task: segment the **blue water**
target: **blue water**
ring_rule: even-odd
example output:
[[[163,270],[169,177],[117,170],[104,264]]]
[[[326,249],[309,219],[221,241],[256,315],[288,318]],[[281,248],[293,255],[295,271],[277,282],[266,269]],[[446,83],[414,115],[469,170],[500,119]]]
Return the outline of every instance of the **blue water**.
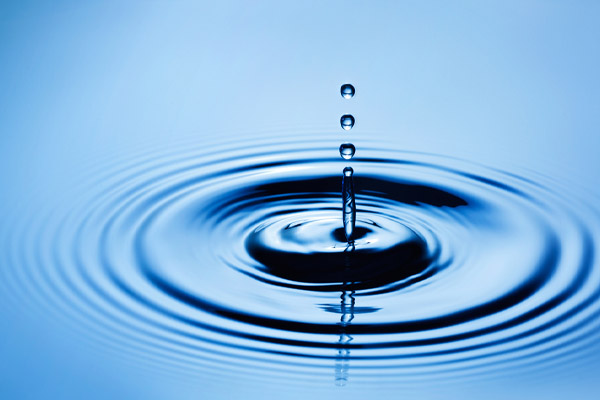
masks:
[[[0,92],[0,322],[0,398],[142,398],[151,399],[308,398],[530,399],[597,398],[600,357],[600,226],[598,161],[600,110],[599,8],[596,4],[496,3],[393,3],[235,4],[110,2],[88,5],[65,1],[51,5],[34,2],[0,7],[0,69],[4,90]],[[342,198],[351,188],[356,197],[349,208],[352,241],[344,228]],[[338,117],[353,114],[360,123],[348,132],[340,128]],[[358,151],[351,161],[340,156],[340,143],[351,141]],[[345,81],[360,89],[351,100],[337,94]],[[342,190],[342,171],[350,164],[355,172]]]

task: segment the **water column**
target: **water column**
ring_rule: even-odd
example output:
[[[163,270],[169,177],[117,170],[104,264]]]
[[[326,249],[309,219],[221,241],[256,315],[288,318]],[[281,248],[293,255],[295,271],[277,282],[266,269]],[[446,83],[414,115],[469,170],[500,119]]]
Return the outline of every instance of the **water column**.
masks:
[[[344,231],[346,239],[349,245],[353,243],[353,236],[356,219],[356,207],[353,183],[353,170],[351,166],[346,166],[343,171],[342,186],[342,207]],[[355,146],[351,143],[343,143],[339,149],[341,157],[346,160],[350,160],[355,155]],[[341,126],[345,131],[349,131],[354,126],[355,120],[351,114],[346,114],[341,117],[340,122]],[[349,99],[353,97],[355,93],[355,88],[350,84],[343,84],[340,90],[342,97]]]
[[[347,332],[347,328],[350,324],[354,317],[354,291],[350,290],[345,290],[350,283],[345,281],[343,290],[340,297],[340,336],[338,342],[338,351],[336,356],[335,375],[336,385],[343,386],[347,383],[348,375],[350,351],[348,346],[353,339]],[[346,256],[346,268],[349,268],[351,264],[351,255],[355,248],[353,237],[356,219],[356,207],[353,183],[353,170],[351,166],[346,166],[343,171],[342,184],[342,213],[345,236],[348,244],[345,250]],[[340,155],[344,160],[349,160],[355,155],[355,146],[351,143],[342,143],[339,149]],[[346,114],[341,117],[340,122],[341,126],[345,131],[349,131],[353,127],[355,120],[351,114]],[[354,96],[355,90],[353,86],[349,84],[344,84],[341,88],[341,96],[348,100]]]

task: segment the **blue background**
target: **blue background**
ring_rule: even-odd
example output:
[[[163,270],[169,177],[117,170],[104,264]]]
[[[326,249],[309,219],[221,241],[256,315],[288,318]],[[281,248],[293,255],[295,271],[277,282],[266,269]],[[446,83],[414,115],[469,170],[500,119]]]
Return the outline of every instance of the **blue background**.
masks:
[[[291,135],[303,128],[337,132],[340,113],[351,111],[356,117],[357,148],[368,141],[365,130],[396,141],[408,150],[446,154],[513,170],[534,171],[557,177],[598,196],[600,132],[600,3],[592,1],[297,1],[218,2],[184,1],[58,1],[2,1],[0,12],[0,221],[21,213],[24,202],[29,210],[61,196],[80,175],[80,170],[116,157],[125,158],[149,146],[167,146],[181,138],[195,137],[199,143],[219,137],[252,136],[253,132],[268,130]],[[4,290],[0,294],[0,398],[267,398],[267,392],[280,398],[365,397],[360,388],[331,388],[331,392],[293,390],[241,376],[239,382],[222,381],[212,376],[176,377],[143,367],[144,363],[93,347],[77,334],[46,318]],[[593,362],[541,374],[538,380],[522,380],[510,375],[466,386],[417,386],[405,393],[420,398],[578,398],[597,398],[600,353]],[[339,85],[351,81],[358,91],[351,105],[340,100]],[[0,279],[18,266],[3,258]],[[1,241],[3,254],[10,250],[10,240]],[[381,391],[380,396],[397,397],[397,393]]]

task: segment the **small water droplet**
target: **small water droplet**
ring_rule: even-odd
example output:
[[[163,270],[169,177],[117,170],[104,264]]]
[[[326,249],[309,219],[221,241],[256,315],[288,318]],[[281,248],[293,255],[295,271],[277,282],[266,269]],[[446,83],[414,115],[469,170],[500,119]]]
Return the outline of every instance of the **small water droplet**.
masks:
[[[343,171],[344,176],[345,176],[349,177],[353,175],[353,168],[351,167],[345,167]]]
[[[347,115],[343,115],[340,120],[341,125],[344,130],[348,130],[352,129],[353,125],[354,125],[355,121],[354,117],[352,115],[346,114]]]
[[[355,93],[355,89],[353,85],[349,84],[346,84],[342,85],[340,90],[342,97],[346,98],[344,99],[349,99],[353,97]]]
[[[351,159],[354,156],[355,152],[355,147],[353,144],[349,143],[345,143],[341,145],[340,146],[339,151],[342,158],[346,159],[347,160]]]

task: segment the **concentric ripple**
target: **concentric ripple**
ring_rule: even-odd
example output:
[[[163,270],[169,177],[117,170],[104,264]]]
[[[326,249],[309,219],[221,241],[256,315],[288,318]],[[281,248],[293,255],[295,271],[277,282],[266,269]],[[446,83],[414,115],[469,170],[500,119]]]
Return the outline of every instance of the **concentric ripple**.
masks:
[[[587,342],[598,339],[600,278],[595,251],[599,241],[597,213],[557,183],[538,176],[533,179],[442,156],[398,151],[383,144],[361,149],[361,157],[353,159],[357,205],[356,242],[352,249],[347,245],[342,228],[340,190],[343,161],[336,157],[336,136],[306,136],[296,141],[281,141],[281,135],[255,138],[247,143],[239,141],[146,153],[131,161],[101,166],[89,175],[89,186],[74,188],[64,206],[33,222],[14,221],[12,228],[15,253],[8,254],[8,265],[21,267],[4,285],[18,296],[35,292],[26,303],[48,312],[106,346],[140,360],[178,371],[211,369],[227,374],[242,371],[294,379],[298,377],[342,382],[405,379],[429,379],[433,376],[474,376],[510,366],[514,368],[549,365],[583,351]]]

